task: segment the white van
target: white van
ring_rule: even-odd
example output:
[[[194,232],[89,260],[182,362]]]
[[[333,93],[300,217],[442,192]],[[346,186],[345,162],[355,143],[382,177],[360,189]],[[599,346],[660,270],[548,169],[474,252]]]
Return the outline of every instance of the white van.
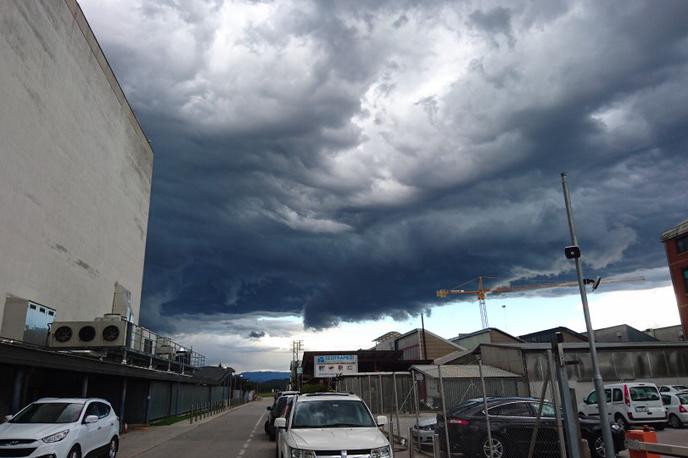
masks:
[[[608,414],[610,418],[620,426],[627,428],[632,425],[646,425],[651,426],[658,430],[664,429],[667,424],[667,414],[658,390],[655,384],[642,382],[630,382],[615,384],[605,385],[605,390]],[[579,405],[579,414],[599,416],[596,391],[591,391]]]

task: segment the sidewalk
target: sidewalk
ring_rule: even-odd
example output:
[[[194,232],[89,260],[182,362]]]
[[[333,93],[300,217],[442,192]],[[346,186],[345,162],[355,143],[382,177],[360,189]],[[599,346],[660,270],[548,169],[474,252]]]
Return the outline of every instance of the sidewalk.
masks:
[[[149,450],[178,436],[194,429],[200,425],[216,419],[252,403],[249,402],[238,406],[233,407],[215,415],[201,419],[190,424],[188,419],[166,426],[154,426],[142,427],[120,436],[120,445],[118,455],[119,458],[133,458],[138,456]]]

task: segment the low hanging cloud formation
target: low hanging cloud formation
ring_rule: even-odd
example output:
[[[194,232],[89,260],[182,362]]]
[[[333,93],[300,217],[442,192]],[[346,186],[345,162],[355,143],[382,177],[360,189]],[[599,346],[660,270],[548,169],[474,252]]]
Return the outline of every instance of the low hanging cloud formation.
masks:
[[[568,171],[587,274],[618,275],[666,265],[658,234],[688,216],[685,184],[688,173],[688,3],[681,0],[663,2],[629,1],[620,5],[596,1],[424,2],[189,1],[154,4],[140,0],[82,1],[82,6],[152,143],[156,155],[142,309],[144,323],[155,328],[161,316],[224,316],[235,314],[302,314],[306,327],[323,328],[339,323],[388,316],[403,318],[433,304],[435,289],[450,287],[482,274],[498,277],[499,281],[573,278],[572,265],[562,257],[568,237],[559,172]]]

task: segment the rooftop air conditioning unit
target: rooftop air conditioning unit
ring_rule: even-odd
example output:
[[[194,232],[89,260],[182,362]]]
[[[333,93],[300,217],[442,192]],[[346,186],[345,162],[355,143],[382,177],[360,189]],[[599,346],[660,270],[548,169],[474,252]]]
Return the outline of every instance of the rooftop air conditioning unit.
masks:
[[[100,336],[99,346],[106,347],[125,347],[127,344],[127,339],[129,334],[130,324],[119,315],[108,314],[103,318],[96,319],[96,323],[98,323]]]
[[[166,337],[158,336],[155,343],[155,355],[161,358],[171,360],[175,358],[175,352],[176,352],[174,343],[170,339]]]
[[[49,346],[57,348],[87,348],[101,346],[102,339],[101,335],[102,329],[97,321],[68,321],[62,322],[54,321],[51,327]]]
[[[156,353],[156,344],[158,337],[155,333],[145,328],[133,325],[132,328],[132,335],[130,340],[129,347],[134,350],[140,352],[147,354],[152,354]]]
[[[121,320],[120,321],[99,319],[94,321],[84,321],[54,322],[51,328],[49,346],[55,348],[91,348],[124,347],[126,344],[128,322]]]

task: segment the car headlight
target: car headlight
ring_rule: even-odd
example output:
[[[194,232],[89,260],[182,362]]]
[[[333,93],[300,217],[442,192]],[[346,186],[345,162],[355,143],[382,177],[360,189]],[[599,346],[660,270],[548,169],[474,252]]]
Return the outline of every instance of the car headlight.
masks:
[[[68,428],[67,430],[61,431],[57,433],[42,438],[42,441],[46,443],[51,443],[58,442],[64,439],[68,435],[69,431]]]
[[[391,456],[390,446],[385,446],[379,448],[371,449],[370,456],[370,458],[390,458]]]
[[[294,448],[290,448],[290,457],[293,458],[316,458],[315,453],[314,451],[310,450],[300,449]]]

